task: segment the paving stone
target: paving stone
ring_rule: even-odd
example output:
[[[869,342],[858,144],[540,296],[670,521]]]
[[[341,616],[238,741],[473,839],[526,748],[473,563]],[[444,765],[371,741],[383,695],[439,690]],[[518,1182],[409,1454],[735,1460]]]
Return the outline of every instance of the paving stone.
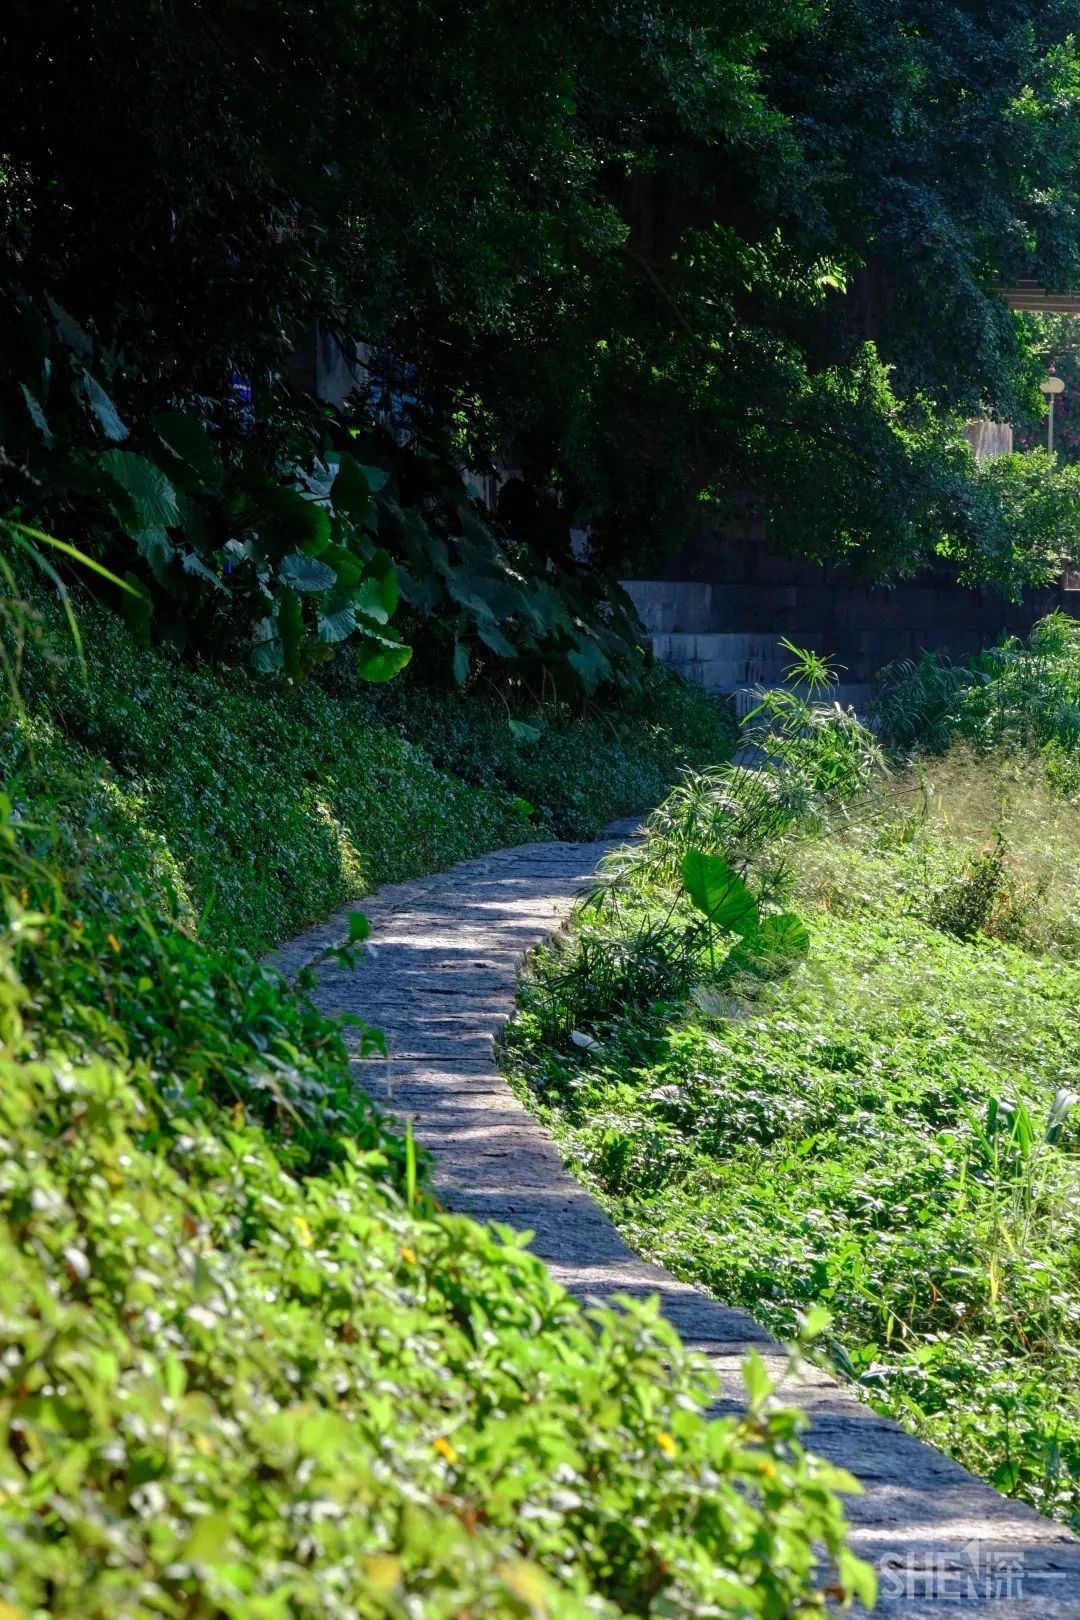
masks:
[[[743,1404],[740,1358],[750,1346],[764,1356],[785,1397],[800,1404],[809,1417],[808,1445],[859,1477],[865,1493],[848,1501],[853,1546],[880,1567],[881,1613],[906,1620],[939,1620],[950,1613],[972,1620],[1080,1620],[1080,1540],[1022,1505],[1010,1501],[860,1402],[841,1384],[813,1367],[791,1377],[783,1350],[747,1312],[724,1305],[633,1253],[598,1205],[562,1164],[556,1145],[513,1094],[496,1069],[496,1038],[512,1011],[519,960],[563,922],[602,858],[635,829],[631,822],[610,829],[611,839],[593,844],[526,845],[462,864],[446,873],[387,888],[293,940],[267,961],[287,976],[316,963],[315,1001],[321,1007],[358,1016],[385,1030],[391,1056],[353,1060],[358,1082],[385,1108],[411,1120],[418,1143],[432,1155],[434,1187],[447,1208],[535,1233],[533,1246],[558,1282],[584,1303],[659,1297],[664,1314],[685,1341],[710,1359],[720,1382],[716,1413],[731,1412]],[[372,922],[371,946],[351,969],[321,956],[346,940],[351,910],[362,910]]]

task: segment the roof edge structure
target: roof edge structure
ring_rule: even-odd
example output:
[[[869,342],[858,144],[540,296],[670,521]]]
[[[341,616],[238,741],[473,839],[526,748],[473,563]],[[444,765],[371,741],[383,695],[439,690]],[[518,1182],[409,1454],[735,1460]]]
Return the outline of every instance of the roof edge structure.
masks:
[[[1035,278],[1018,278],[1013,286],[1000,285],[995,289],[1013,311],[1020,312],[1080,315],[1080,292],[1058,292],[1046,290]]]

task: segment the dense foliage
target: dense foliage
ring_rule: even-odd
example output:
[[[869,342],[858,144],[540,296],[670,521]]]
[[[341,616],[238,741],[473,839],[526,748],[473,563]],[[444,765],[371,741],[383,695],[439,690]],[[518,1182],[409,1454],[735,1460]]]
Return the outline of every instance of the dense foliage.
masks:
[[[1075,175],[1080,137],[1080,82],[1070,8],[1056,0],[983,7],[966,0],[787,0],[779,5],[497,8],[370,5],[364,0],[209,11],[199,0],[66,7],[15,0],[0,26],[0,282],[7,311],[69,309],[109,365],[84,391],[94,422],[79,423],[116,473],[125,454],[158,455],[159,418],[208,421],[228,474],[211,527],[225,546],[253,547],[233,585],[221,549],[138,513],[136,574],[157,594],[159,564],[202,581],[211,618],[254,593],[266,662],[293,669],[358,621],[365,636],[387,633],[357,589],[387,606],[365,535],[265,546],[264,505],[298,518],[297,491],[338,461],[303,362],[315,329],[339,340],[357,381],[353,426],[381,419],[407,439],[422,415],[460,463],[521,468],[530,501],[506,514],[511,538],[576,576],[566,557],[569,523],[589,522],[595,553],[624,566],[673,543],[699,509],[749,489],[766,506],[777,534],[808,553],[903,572],[945,549],[969,573],[1015,587],[1050,568],[1008,489],[979,485],[959,428],[967,414],[1034,410],[1037,361],[992,285],[1030,269],[1061,286],[1080,274]],[[22,437],[55,432],[39,367],[12,373],[3,469],[7,497],[32,519],[51,493],[25,476]],[[565,674],[583,624],[589,664],[600,618],[572,606],[561,630],[542,591],[532,593],[533,633],[552,640],[542,659]],[[475,609],[425,549],[427,604],[448,637]],[[475,625],[496,661],[517,643],[493,602],[511,584],[504,576]],[[105,381],[133,444],[107,448],[116,424],[94,390]],[[343,529],[356,515],[343,497],[330,516]],[[105,522],[131,527],[107,498]]]
[[[691,776],[652,819],[644,847],[615,870],[567,944],[547,953],[525,993],[511,1064],[578,1167],[638,1248],[786,1333],[808,1309],[830,1311],[829,1358],[872,1405],[895,1416],[999,1486],[1074,1525],[1080,1524],[1080,1427],[1077,1423],[1080,1275],[1080,1119],[1073,1025],[1080,943],[1075,853],[1080,821],[1061,759],[1073,759],[1076,639],[1055,620],[999,674],[1008,693],[997,706],[992,679],[963,687],[972,744],[882,777],[872,742],[850,717],[788,699],[771,770]],[[700,934],[694,871],[710,861],[721,879],[714,915],[724,950]],[[777,922],[770,951],[749,950],[739,885]],[[1063,729],[1055,736],[1049,700],[1056,672]],[[1051,743],[1050,768],[1021,743]]]
[[[872,1576],[845,1551],[837,1489],[855,1483],[802,1451],[799,1417],[770,1403],[764,1367],[750,1364],[746,1417],[710,1423],[713,1378],[647,1305],[588,1313],[569,1300],[515,1235],[444,1213],[428,1194],[412,1148],[375,1116],[356,1082],[355,1055],[379,1049],[375,1031],[339,1028],[243,950],[213,950],[200,938],[291,927],[297,905],[322,907],[372,879],[379,861],[436,861],[500,835],[517,814],[505,793],[467,788],[435,769],[418,749],[361,719],[359,699],[329,698],[313,683],[279,702],[236,677],[197,675],[133,647],[116,621],[84,615],[87,679],[60,664],[49,704],[30,691],[8,726],[0,816],[0,1339],[0,1609],[7,1615],[194,1620],[371,1616],[712,1614],[769,1619],[826,1613],[826,1588],[872,1599]],[[356,838],[361,871],[319,875]],[[31,649],[22,674],[43,674]]]
[[[875,727],[888,747],[901,753],[915,745],[928,752],[940,752],[959,739],[983,751],[999,749],[1041,754],[1065,785],[1069,780],[1070,765],[1080,748],[1080,623],[1063,613],[1054,613],[1039,623],[1027,639],[1009,638],[964,664],[953,664],[933,655],[888,666],[880,672],[874,706]]]
[[[169,654],[142,648],[114,615],[78,605],[85,664],[66,640],[59,611],[38,593],[21,618],[24,719],[4,730],[0,763],[9,796],[25,807],[47,792],[59,830],[125,848],[162,905],[214,942],[264,949],[380,884],[434,871],[491,848],[557,836],[593,838],[609,820],[643,811],[661,797],[682,763],[700,765],[730,754],[735,732],[726,708],[662,671],[652,672],[639,693],[585,717],[547,705],[541,713],[523,707],[512,731],[499,696],[434,694],[403,679],[376,690],[355,675],[274,692],[243,672],[189,667]],[[75,869],[83,858],[78,842],[66,848],[65,864]]]

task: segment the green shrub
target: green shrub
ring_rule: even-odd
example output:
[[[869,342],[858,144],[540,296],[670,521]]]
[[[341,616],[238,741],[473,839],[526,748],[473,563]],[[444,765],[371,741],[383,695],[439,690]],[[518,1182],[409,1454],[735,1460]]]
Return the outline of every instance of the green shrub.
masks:
[[[516,740],[500,698],[427,693],[417,685],[374,702],[345,682],[271,687],[234,670],[187,664],[138,646],[114,615],[80,604],[86,671],[73,654],[59,654],[65,633],[55,606],[38,600],[34,610],[50,651],[28,649],[24,687],[31,712],[0,741],[0,765],[16,802],[55,801],[55,818],[69,840],[112,837],[136,854],[162,905],[199,927],[204,939],[261,950],[380,885],[437,870],[485,850],[552,836],[593,836],[612,818],[642,810],[661,796],[686,758],[723,758],[734,738],[725,710],[672,676],[657,671],[642,690],[581,721],[558,716],[537,743]]]
[[[1054,613],[1036,625],[1026,642],[1013,638],[981,653],[966,666],[954,666],[927,654],[918,663],[902,662],[882,670],[875,702],[875,723],[886,745],[899,751],[917,747],[938,753],[959,739],[982,749],[1011,749],[1032,752],[1048,747],[1057,758],[1080,753],[1080,623],[1063,613]]]
[[[1080,1337],[1080,1144],[1073,1028],[1080,989],[1076,858],[1080,812],[1054,795],[1039,764],[967,749],[918,764],[841,803],[810,797],[789,816],[783,767],[772,792],[729,771],[682,785],[652,820],[644,849],[614,874],[607,912],[584,912],[567,942],[538,957],[507,1046],[511,1071],[633,1245],[786,1334],[814,1307],[830,1311],[829,1358],[868,1399],[999,1486],[1074,1525],[1080,1525]],[[807,921],[812,945],[806,964],[782,974],[719,973],[700,953],[681,983],[670,973],[639,998],[597,1006],[583,999],[597,959],[623,960],[627,940],[649,935],[654,960],[678,954],[685,924],[674,873],[678,853],[696,845],[740,859],[752,890],[769,885]]]
[[[405,678],[362,698],[373,717],[389,725],[423,749],[441,767],[478,786],[497,785],[531,803],[552,836],[571,839],[595,837],[608,821],[651,809],[662,798],[681,768],[712,766],[731,756],[738,732],[729,707],[658,666],[643,676],[640,690],[610,695],[604,704],[578,715],[564,707],[521,708],[524,735],[514,735],[506,702],[496,694],[444,692]]]
[[[157,886],[172,881],[167,861],[153,880],[137,812],[104,781],[100,806],[69,824],[67,793],[95,787],[86,756],[78,783],[22,805],[0,827],[0,1279],[0,1608],[22,1616],[283,1620],[287,1617],[507,1615],[824,1615],[827,1585],[872,1598],[872,1576],[845,1552],[836,1488],[854,1483],[802,1451],[795,1415],[767,1404],[764,1368],[750,1365],[746,1418],[709,1422],[715,1381],[649,1305],[583,1312],[513,1234],[443,1213],[416,1181],[413,1152],[382,1125],[357,1091],[340,1030],[243,953],[209,951],[158,909]]]

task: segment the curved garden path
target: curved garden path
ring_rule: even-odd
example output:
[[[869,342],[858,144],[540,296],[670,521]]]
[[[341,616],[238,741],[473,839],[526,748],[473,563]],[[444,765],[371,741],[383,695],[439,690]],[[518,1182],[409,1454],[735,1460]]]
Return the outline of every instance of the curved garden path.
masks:
[[[551,1139],[515,1097],[496,1069],[492,1047],[512,1008],[520,958],[566,919],[581,888],[613,841],[588,844],[550,843],[500,851],[429,878],[385,888],[361,904],[372,925],[371,946],[355,971],[328,960],[318,965],[315,1001],[328,1013],[354,1013],[384,1029],[390,1058],[357,1060],[358,1081],[384,1108],[412,1120],[416,1139],[433,1154],[437,1192],[447,1207],[536,1232],[534,1249],[575,1297],[659,1294],[665,1314],[688,1345],[708,1356],[720,1374],[725,1394],[720,1409],[740,1401],[739,1358],[751,1344],[778,1370],[784,1362],[776,1342],[743,1310],[728,1308],[634,1254],[584,1188],[567,1172]],[[1026,1508],[1006,1499],[953,1462],[866,1408],[826,1375],[814,1369],[786,1392],[811,1415],[811,1447],[859,1476],[866,1493],[848,1503],[855,1549],[875,1563],[883,1558],[880,1613],[911,1618],[955,1614],[999,1620],[1080,1620],[1080,1540]],[[298,937],[270,959],[288,976],[348,936],[347,911]]]

